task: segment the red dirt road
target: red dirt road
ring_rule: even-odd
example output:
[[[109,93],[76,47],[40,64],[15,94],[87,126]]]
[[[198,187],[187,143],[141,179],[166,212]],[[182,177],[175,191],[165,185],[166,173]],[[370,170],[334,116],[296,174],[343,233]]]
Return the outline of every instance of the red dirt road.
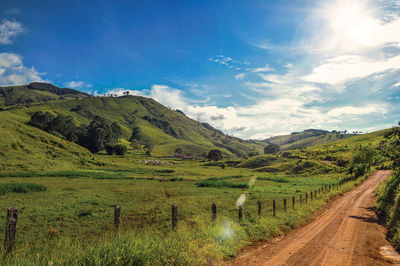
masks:
[[[385,228],[378,223],[378,219],[373,209],[377,203],[373,193],[379,184],[390,175],[391,171],[376,171],[362,184],[333,202],[326,208],[311,222],[305,226],[279,239],[272,240],[265,244],[247,250],[235,260],[230,263],[234,265],[347,265],[392,265],[400,262],[400,257],[393,250],[385,237],[386,233]],[[381,253],[382,249],[392,253],[392,257],[386,254],[385,258]]]

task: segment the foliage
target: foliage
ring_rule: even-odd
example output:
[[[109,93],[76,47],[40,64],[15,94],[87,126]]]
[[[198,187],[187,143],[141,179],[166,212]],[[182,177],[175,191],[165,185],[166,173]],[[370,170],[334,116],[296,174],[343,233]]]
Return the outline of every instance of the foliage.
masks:
[[[350,165],[349,172],[353,174],[356,178],[365,174],[370,168],[373,162],[375,153],[374,148],[366,146],[368,147],[360,147],[360,149],[355,152],[352,158],[351,167]]]
[[[388,155],[392,162],[393,166],[393,168],[399,168],[400,166],[400,127],[395,127],[385,133],[386,145],[385,144],[386,155]]]
[[[151,154],[154,148],[154,144],[150,141],[146,141],[144,145],[144,149],[146,153],[146,155],[151,156]]]
[[[264,154],[273,154],[277,153],[280,149],[279,145],[272,143],[268,144],[264,149]]]
[[[254,150],[249,151],[247,155],[249,156],[247,157],[252,157],[260,155],[260,153],[256,150],[252,149]]]
[[[38,111],[31,115],[31,119],[28,124],[39,128],[55,135],[63,137],[68,141],[75,142],[94,153],[98,152],[104,148],[106,144],[116,143],[122,135],[122,130],[117,122],[112,122],[100,116],[95,116],[94,118],[88,126],[84,125],[77,127],[72,116],[67,116],[60,114],[56,117],[47,112]]]
[[[127,147],[125,145],[121,144],[106,144],[105,147],[105,149],[108,155],[116,154],[117,155],[125,155],[127,152]]]
[[[400,251],[400,188],[400,171],[398,170],[397,172],[393,173],[391,177],[379,188],[378,192],[378,196],[379,194],[377,208],[379,214],[384,217],[384,218],[388,227],[388,238],[393,245]]]
[[[208,161],[209,160],[216,161],[222,160],[223,156],[221,151],[217,149],[212,149],[214,150],[210,150],[207,156]]]

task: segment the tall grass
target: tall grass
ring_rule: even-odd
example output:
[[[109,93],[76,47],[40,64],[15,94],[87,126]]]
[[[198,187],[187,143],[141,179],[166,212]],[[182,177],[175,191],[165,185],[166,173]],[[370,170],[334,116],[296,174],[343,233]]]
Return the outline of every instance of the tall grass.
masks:
[[[203,180],[205,181],[200,181],[195,184],[199,187],[215,187],[235,188],[249,188],[249,184],[245,183],[238,183],[230,182],[223,180]]]
[[[378,201],[377,208],[379,213],[384,219],[388,227],[388,238],[393,245],[400,251],[400,188],[400,170],[392,174],[392,176],[381,185],[378,190]]]
[[[7,193],[26,193],[33,192],[46,191],[47,189],[48,188],[40,184],[28,183],[0,183],[0,195],[3,195]]]

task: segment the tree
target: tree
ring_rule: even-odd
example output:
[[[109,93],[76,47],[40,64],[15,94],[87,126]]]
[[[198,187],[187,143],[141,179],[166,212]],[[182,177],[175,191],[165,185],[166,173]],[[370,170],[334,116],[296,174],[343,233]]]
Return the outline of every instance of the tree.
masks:
[[[48,128],[51,122],[54,118],[54,116],[48,112],[43,113],[42,111],[38,111],[33,114],[32,115],[30,121],[27,123],[30,125],[39,128],[39,129],[47,131]]]
[[[152,142],[148,141],[146,141],[146,143],[144,145],[144,149],[146,153],[146,155],[151,156],[151,154],[153,150],[154,146]]]
[[[217,161],[221,160],[223,157],[222,153],[221,151],[217,149],[212,149],[214,150],[210,150],[207,156],[207,158],[208,160]]]
[[[125,155],[127,151],[127,147],[125,145],[119,144],[106,144],[105,147],[107,154],[110,155],[114,154],[119,155]]]
[[[280,149],[279,145],[272,143],[268,145],[264,148],[264,154],[273,154],[277,153]]]
[[[180,156],[184,155],[185,152],[184,152],[182,148],[179,147],[175,149],[174,154]]]
[[[86,135],[81,135],[79,139],[79,143],[83,146],[87,148],[93,153],[97,153],[105,147],[105,144],[112,144],[117,142],[122,135],[122,131],[120,127],[116,122],[112,123],[104,118],[97,115],[91,122],[87,128],[81,128],[80,131]]]
[[[136,126],[132,129],[132,134],[130,140],[131,142],[135,140],[140,140],[141,138],[141,131],[140,127]]]
[[[395,127],[393,128],[387,132],[386,132],[384,136],[386,140],[385,142],[386,150],[386,155],[392,160],[393,168],[397,168],[400,167],[400,127]],[[400,121],[399,124],[400,126]]]
[[[75,142],[78,140],[77,133],[76,135],[77,128],[73,119],[71,116],[67,116],[60,114],[58,116],[53,119],[52,120],[49,125],[47,131],[50,133],[56,132],[63,136],[63,137],[69,141]]]

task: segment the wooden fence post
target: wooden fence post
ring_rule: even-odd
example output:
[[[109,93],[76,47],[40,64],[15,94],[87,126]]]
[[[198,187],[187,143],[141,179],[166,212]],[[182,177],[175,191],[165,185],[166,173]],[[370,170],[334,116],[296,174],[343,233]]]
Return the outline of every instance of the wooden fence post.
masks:
[[[11,252],[15,244],[15,240],[17,228],[18,215],[18,211],[17,207],[9,207],[7,211],[6,231],[5,234],[5,249],[7,253]]]
[[[177,225],[178,219],[178,206],[172,205],[172,228],[175,229]]]
[[[274,199],[273,202],[273,216],[276,216],[276,204]]]
[[[261,212],[262,208],[261,202],[262,201],[258,200],[258,215],[261,216]]]
[[[212,222],[214,223],[216,219],[217,213],[217,208],[215,203],[213,203],[212,206]]]
[[[312,202],[313,199],[313,191],[310,192],[310,198]]]
[[[286,199],[283,200],[284,206],[284,210],[286,213]]]
[[[240,205],[238,206],[239,210],[238,215],[239,217],[239,221],[242,221],[243,215],[242,209],[242,205]]]
[[[315,199],[317,199],[317,189],[316,191],[315,189],[314,194]]]
[[[120,219],[121,209],[120,205],[115,205],[114,214],[114,225],[116,230],[118,230],[120,222]]]
[[[305,192],[305,198],[307,204],[308,202],[308,194],[309,193]]]
[[[295,198],[296,197],[292,196],[292,206],[295,207]]]

